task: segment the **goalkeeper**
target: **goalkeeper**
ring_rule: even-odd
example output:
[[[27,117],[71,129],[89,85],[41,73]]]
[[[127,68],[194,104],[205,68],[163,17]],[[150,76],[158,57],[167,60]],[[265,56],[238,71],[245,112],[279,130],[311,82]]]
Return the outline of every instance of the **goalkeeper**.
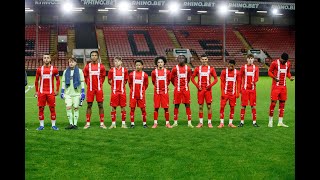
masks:
[[[83,72],[77,65],[77,59],[75,58],[71,58],[68,60],[69,66],[66,70],[64,70],[62,78],[62,87],[60,97],[65,100],[67,116],[69,121],[69,125],[64,129],[78,129],[77,124],[79,116],[79,106],[81,106],[84,99],[85,99],[84,80],[84,76]]]

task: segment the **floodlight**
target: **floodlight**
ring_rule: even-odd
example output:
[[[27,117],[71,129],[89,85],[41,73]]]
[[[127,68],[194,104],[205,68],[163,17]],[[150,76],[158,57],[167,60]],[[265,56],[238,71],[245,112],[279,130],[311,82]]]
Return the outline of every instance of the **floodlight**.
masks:
[[[176,2],[171,2],[168,6],[168,8],[170,12],[170,13],[174,13],[178,12],[179,8],[180,10],[180,5]]]
[[[228,12],[228,6],[225,4],[220,4],[222,5],[218,6],[218,13],[222,15],[226,15]]]
[[[65,12],[70,12],[73,8],[73,4],[69,2],[67,2],[62,5],[62,10]]]
[[[278,9],[273,9],[272,12],[273,16],[274,15],[278,14]]]
[[[130,5],[129,2],[125,1],[123,1],[119,3],[118,8],[121,12],[124,12],[129,10],[130,9]]]

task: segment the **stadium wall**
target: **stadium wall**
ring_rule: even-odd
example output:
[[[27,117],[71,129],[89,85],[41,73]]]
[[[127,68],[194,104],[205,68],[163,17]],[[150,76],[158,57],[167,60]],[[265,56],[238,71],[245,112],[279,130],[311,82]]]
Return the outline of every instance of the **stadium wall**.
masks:
[[[134,13],[129,16],[120,15],[116,13],[97,13],[93,14],[81,13],[76,12],[68,15],[44,14],[40,16],[39,24],[74,23],[93,23],[116,24],[158,24],[173,25],[177,24],[182,25],[215,25],[223,23],[222,18],[215,14],[194,14],[182,13],[178,16],[174,17],[167,14],[161,13]],[[242,24],[263,25],[267,25],[290,26],[295,25],[295,19],[294,15],[278,16],[278,17],[267,15],[263,15],[254,13],[250,13],[246,12],[245,14],[233,14],[228,16],[227,20],[227,24]],[[35,24],[36,20],[35,13],[25,13],[25,24]]]

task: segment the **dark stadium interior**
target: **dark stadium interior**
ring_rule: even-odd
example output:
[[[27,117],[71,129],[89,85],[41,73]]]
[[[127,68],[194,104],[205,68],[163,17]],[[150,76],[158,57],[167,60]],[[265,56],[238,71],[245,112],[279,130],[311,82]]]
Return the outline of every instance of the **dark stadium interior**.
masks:
[[[180,11],[178,15],[173,15],[169,13],[162,13],[158,11],[168,6],[133,6],[131,11],[124,15],[118,13],[117,9],[110,9],[104,13],[97,10],[104,8],[112,8],[118,6],[96,5],[83,5],[84,1],[73,0],[76,7],[84,7],[80,12],[65,13],[61,11],[61,1],[39,0],[34,1],[26,0],[25,7],[33,10],[25,13],[25,69],[30,72],[35,70],[42,63],[41,58],[44,53],[50,53],[52,57],[52,64],[57,66],[60,72],[67,67],[67,59],[73,55],[73,49],[99,49],[101,56],[101,62],[105,64],[107,69],[113,66],[113,56],[123,56],[124,64],[129,70],[133,69],[133,60],[139,58],[145,61],[144,69],[149,70],[154,68],[153,59],[157,56],[166,56],[168,60],[167,67],[172,68],[176,63],[173,53],[174,48],[189,49],[191,53],[190,66],[194,67],[200,64],[199,58],[200,54],[207,54],[210,60],[210,64],[219,69],[225,67],[225,61],[223,55],[223,43],[225,34],[225,59],[234,59],[238,62],[245,62],[245,55],[249,49],[261,49],[267,56],[266,63],[279,56],[283,52],[288,52],[293,70],[295,69],[295,18],[294,1],[279,1],[275,2],[266,0],[258,4],[254,1],[229,1],[234,6],[228,8],[242,13],[229,12],[225,20],[217,14],[217,7],[193,6],[187,11]],[[280,7],[281,15],[275,16],[271,14],[271,7]],[[257,59],[255,63],[263,69],[268,67]],[[66,42],[58,41],[58,37],[66,37]],[[85,58],[78,66],[83,66],[86,62]],[[206,2],[214,2],[218,4],[222,1],[202,1]],[[148,10],[138,10],[139,7],[148,8]],[[267,13],[258,13],[258,11],[267,11]],[[53,2],[44,5],[43,2]],[[198,11],[208,11],[203,14]]]

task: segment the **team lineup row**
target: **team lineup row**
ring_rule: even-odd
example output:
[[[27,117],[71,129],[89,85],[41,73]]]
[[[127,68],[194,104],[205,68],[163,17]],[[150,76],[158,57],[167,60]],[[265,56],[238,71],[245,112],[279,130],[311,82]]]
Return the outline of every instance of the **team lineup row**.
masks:
[[[60,97],[65,101],[67,117],[69,121],[69,126],[64,129],[78,129],[77,125],[79,117],[79,108],[85,99],[87,103],[86,116],[86,123],[84,129],[90,128],[93,101],[97,101],[100,119],[100,128],[107,129],[104,122],[103,93],[103,85],[107,76],[111,89],[110,103],[112,124],[109,128],[116,128],[116,109],[119,105],[121,109],[122,128],[128,128],[125,122],[126,118],[126,84],[129,83],[130,93],[129,97],[130,117],[130,128],[135,128],[135,107],[141,108],[143,127],[148,128],[146,121],[146,103],[145,92],[148,87],[148,74],[143,71],[143,61],[138,59],[134,61],[136,69],[129,74],[127,69],[122,66],[122,58],[118,56],[114,58],[115,67],[111,68],[107,75],[104,65],[98,62],[99,58],[98,50],[90,53],[90,62],[86,64],[82,71],[77,65],[77,59],[73,58],[68,59],[69,65],[63,73],[62,77]],[[199,122],[197,128],[203,127],[203,107],[205,103],[208,111],[208,127],[213,128],[211,121],[212,115],[211,103],[212,101],[212,87],[219,81],[214,67],[208,65],[208,57],[205,55],[201,55],[200,60],[202,64],[193,70],[186,64],[186,57],[183,55],[177,55],[178,64],[169,70],[164,67],[167,61],[165,57],[161,56],[155,58],[154,60],[156,67],[151,73],[151,77],[154,88],[154,94],[153,98],[154,104],[154,123],[152,128],[157,128],[158,124],[158,112],[159,108],[163,108],[165,113],[166,128],[172,128],[178,126],[178,122],[179,104],[185,105],[188,122],[188,127],[193,128],[191,121],[190,98],[189,82],[191,81],[198,89],[197,93],[199,108]],[[221,92],[220,103],[220,123],[217,127],[224,128],[224,108],[229,101],[230,110],[228,127],[236,128],[233,122],[236,99],[241,96],[241,100],[240,123],[237,127],[243,127],[244,123],[244,117],[246,106],[251,105],[253,127],[259,127],[256,121],[256,84],[259,79],[259,67],[253,64],[254,58],[253,54],[247,54],[247,63],[241,66],[240,70],[235,69],[235,60],[229,60],[226,68],[221,71],[220,78],[220,88]],[[60,90],[60,81],[58,69],[51,65],[51,56],[48,54],[43,54],[43,65],[38,68],[36,72],[35,85],[35,96],[37,101],[40,126],[36,130],[44,130],[44,106],[49,105],[52,128],[54,130],[59,130],[56,124],[55,99]],[[273,127],[273,117],[274,111],[277,101],[279,101],[279,113],[278,126],[289,127],[283,123],[284,108],[287,97],[286,77],[293,81],[294,79],[290,72],[290,64],[287,53],[283,53],[279,59],[274,59],[268,70],[268,75],[272,78],[271,97],[271,101],[269,109],[269,120],[268,127]],[[173,99],[174,109],[174,123],[170,126],[169,119],[169,101],[168,88],[171,82],[174,87]]]

